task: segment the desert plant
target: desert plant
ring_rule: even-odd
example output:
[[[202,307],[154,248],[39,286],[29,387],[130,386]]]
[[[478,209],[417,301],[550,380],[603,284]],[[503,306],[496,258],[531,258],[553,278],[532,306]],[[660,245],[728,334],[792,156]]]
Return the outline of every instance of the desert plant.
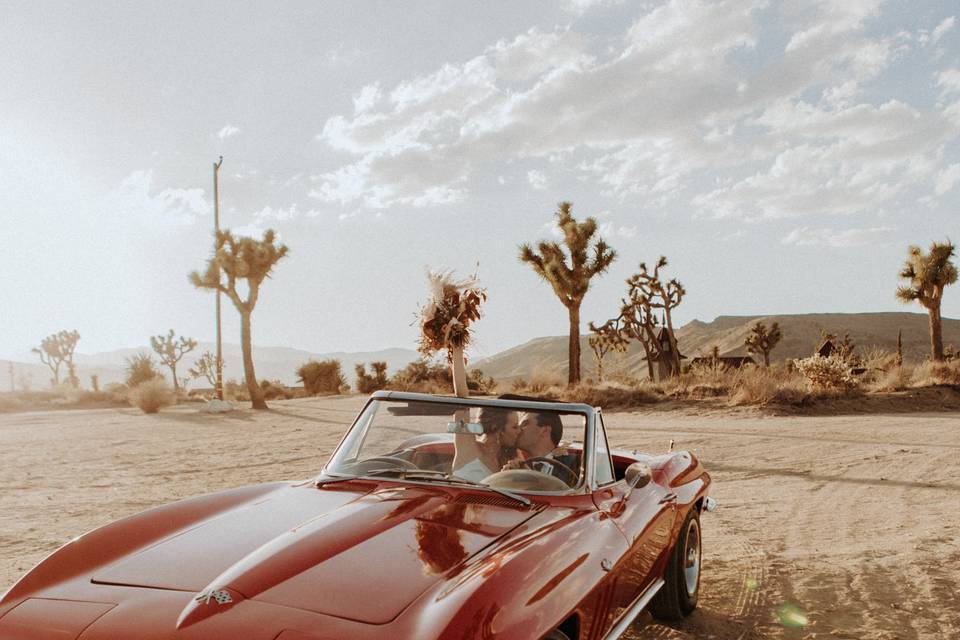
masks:
[[[949,241],[945,243],[931,243],[929,254],[924,254],[919,246],[913,245],[908,248],[908,258],[899,274],[900,278],[908,280],[910,285],[898,287],[896,297],[906,304],[916,300],[927,310],[929,318],[931,347],[931,359],[935,361],[944,361],[942,334],[941,302],[945,287],[956,282],[958,277],[957,267],[950,261],[955,254],[955,246]]]
[[[91,374],[90,377],[92,390],[96,393],[100,391],[99,384],[99,378],[97,374]]]
[[[371,367],[373,371],[372,375],[367,373],[365,365],[362,363],[355,365],[356,379],[357,390],[361,393],[368,393],[385,388],[387,384],[387,379],[386,370],[387,366],[386,362],[372,362]]]
[[[587,342],[595,356],[598,382],[603,383],[603,360],[609,351],[626,352],[629,341],[622,329],[621,324],[623,320],[623,316],[609,320],[602,325],[596,326],[592,321],[588,325],[591,334]]]
[[[911,386],[917,387],[932,386],[944,384],[953,385],[960,385],[960,362],[955,361],[949,362],[926,361],[914,369],[911,380]]]
[[[850,372],[850,363],[839,354],[834,354],[828,357],[814,356],[809,358],[796,360],[795,365],[798,371],[806,377],[813,389],[823,390],[849,391],[858,388],[858,381]]]
[[[78,384],[73,363],[73,354],[80,337],[78,331],[62,330],[56,334],[52,334],[43,339],[39,348],[32,348],[32,352],[38,354],[41,362],[49,367],[53,375],[52,386],[58,386],[60,382],[60,366],[65,363],[68,368],[68,380],[75,388]]]
[[[190,279],[195,287],[218,290],[230,298],[241,317],[241,339],[245,378],[253,409],[268,409],[263,394],[256,380],[252,355],[251,316],[258,299],[262,283],[270,274],[276,264],[288,254],[288,247],[275,242],[274,230],[266,230],[261,240],[245,237],[234,237],[230,231],[217,232],[214,255],[209,261],[203,275],[195,271],[190,274]],[[247,298],[243,299],[238,292],[237,285],[238,280],[246,280]],[[228,279],[225,285],[221,279],[221,269]]]
[[[206,351],[194,362],[194,366],[187,371],[193,379],[205,378],[212,388],[216,389],[217,385],[217,376],[216,357],[211,351]]]
[[[299,367],[296,372],[299,380],[303,385],[307,395],[332,394],[339,393],[341,386],[345,385],[346,381],[343,375],[340,362],[334,358],[322,361],[310,360]]]
[[[749,333],[744,342],[748,352],[755,355],[762,355],[765,368],[769,366],[769,355],[782,338],[782,333],[780,328],[778,322],[773,322],[769,328],[762,321],[757,321],[751,328]]]
[[[580,379],[580,307],[593,277],[604,273],[616,258],[617,253],[600,238],[590,246],[597,229],[596,219],[589,217],[580,224],[571,214],[572,204],[568,202],[561,202],[556,213],[557,224],[563,235],[567,252],[556,242],[539,241],[536,251],[530,244],[521,244],[519,259],[531,266],[535,273],[552,286],[554,292],[567,309],[569,322],[569,347],[568,384],[576,384]]]
[[[250,399],[248,387],[234,379],[228,379],[224,384],[224,398],[228,400],[239,401],[249,401]]]
[[[197,341],[180,335],[179,340],[174,338],[174,330],[170,329],[166,335],[150,336],[151,348],[159,355],[160,363],[171,369],[171,376],[174,383],[174,391],[179,393],[180,389],[176,368],[178,363],[183,356],[197,347]]]
[[[664,282],[660,275],[660,269],[667,266],[668,262],[666,256],[660,256],[651,274],[644,262],[639,263],[639,272],[627,279],[629,302],[625,300],[622,312],[627,321],[627,326],[633,335],[645,337],[644,349],[647,353],[648,369],[651,379],[653,378],[652,357],[662,355],[661,345],[654,332],[656,322],[654,310],[659,309],[662,313],[670,347],[671,371],[674,376],[681,372],[680,354],[672,323],[672,310],[680,304],[686,293],[684,286],[675,278]]]
[[[263,391],[264,395],[267,400],[278,399],[285,399],[291,397],[291,395],[287,390],[285,385],[279,380],[271,380],[265,379],[260,381],[260,387]]]
[[[150,355],[143,353],[139,353],[126,359],[126,386],[132,388],[142,383],[153,379],[162,377],[161,372],[156,368],[156,364]]]
[[[163,407],[173,405],[175,396],[173,391],[162,378],[154,377],[138,384],[130,389],[129,398],[131,405],[139,407],[146,414],[156,413]]]

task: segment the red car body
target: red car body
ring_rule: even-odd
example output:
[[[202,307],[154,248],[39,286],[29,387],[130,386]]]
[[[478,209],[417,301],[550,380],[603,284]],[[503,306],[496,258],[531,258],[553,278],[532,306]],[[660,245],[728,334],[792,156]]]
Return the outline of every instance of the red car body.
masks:
[[[163,506],[114,522],[71,541],[32,569],[0,599],[0,637],[4,640],[216,640],[455,639],[616,638],[663,584],[684,526],[709,502],[710,477],[691,453],[680,451],[657,456],[612,451],[617,481],[566,495],[529,495],[529,506],[482,488],[411,482],[393,478],[358,478],[320,485],[316,481],[280,482],[239,488]],[[633,490],[625,478],[627,468],[638,461],[649,466],[650,482]],[[452,455],[450,438],[420,438],[415,447]],[[585,413],[589,428],[603,429],[599,410],[583,405],[563,405],[567,410]],[[373,398],[414,397],[427,402],[430,396],[378,392]]]

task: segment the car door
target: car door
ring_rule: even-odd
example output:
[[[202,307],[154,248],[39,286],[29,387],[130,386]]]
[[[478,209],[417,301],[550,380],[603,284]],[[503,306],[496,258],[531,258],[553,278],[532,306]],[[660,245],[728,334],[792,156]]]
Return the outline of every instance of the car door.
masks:
[[[594,492],[594,501],[598,508],[607,515],[623,534],[628,544],[628,551],[611,570],[616,572],[618,586],[615,597],[618,606],[626,607],[633,603],[659,575],[651,575],[660,559],[669,549],[676,512],[676,496],[666,488],[652,481],[644,487],[630,492],[625,481],[615,479],[602,416],[596,422],[595,447],[596,470],[595,474],[597,487]]]

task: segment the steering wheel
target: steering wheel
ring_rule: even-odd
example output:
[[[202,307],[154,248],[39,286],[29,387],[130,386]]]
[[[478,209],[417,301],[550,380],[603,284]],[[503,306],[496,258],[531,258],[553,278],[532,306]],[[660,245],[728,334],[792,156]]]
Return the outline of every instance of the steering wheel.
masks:
[[[524,460],[521,464],[532,471],[542,472],[534,467],[535,463],[543,462],[549,464],[560,472],[563,477],[559,478],[569,486],[576,484],[577,474],[565,464],[555,459],[547,457],[535,457]]]

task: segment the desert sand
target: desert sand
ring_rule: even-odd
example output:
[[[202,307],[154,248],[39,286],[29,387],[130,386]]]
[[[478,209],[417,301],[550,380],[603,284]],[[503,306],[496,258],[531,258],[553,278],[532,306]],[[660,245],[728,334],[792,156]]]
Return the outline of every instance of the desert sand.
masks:
[[[694,451],[713,474],[720,510],[704,516],[704,572],[699,609],[688,620],[669,627],[643,617],[628,637],[688,639],[828,638],[931,639],[960,638],[960,412],[828,417],[767,417],[749,410],[672,411],[653,410],[605,415],[612,446],[660,453],[674,438],[677,447]],[[315,475],[362,404],[363,397],[274,401],[268,413],[242,409],[219,417],[199,413],[195,405],[180,406],[149,417],[134,409],[0,414],[0,593],[42,557],[69,539],[106,522],[171,500],[245,484]]]

